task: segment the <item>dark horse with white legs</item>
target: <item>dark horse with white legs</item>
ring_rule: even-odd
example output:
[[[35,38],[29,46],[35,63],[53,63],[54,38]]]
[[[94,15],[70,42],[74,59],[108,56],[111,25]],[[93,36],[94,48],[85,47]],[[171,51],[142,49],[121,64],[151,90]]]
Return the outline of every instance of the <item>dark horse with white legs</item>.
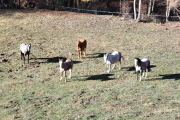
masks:
[[[140,71],[140,82],[141,80],[141,74],[143,77],[144,75],[144,71],[146,71],[146,79],[147,77],[147,73],[149,68],[150,70],[150,60],[146,59],[148,58],[143,58],[141,61],[139,58],[135,58],[134,61],[134,63],[137,75],[137,81],[138,79],[138,75]],[[142,74],[143,71],[143,75]]]

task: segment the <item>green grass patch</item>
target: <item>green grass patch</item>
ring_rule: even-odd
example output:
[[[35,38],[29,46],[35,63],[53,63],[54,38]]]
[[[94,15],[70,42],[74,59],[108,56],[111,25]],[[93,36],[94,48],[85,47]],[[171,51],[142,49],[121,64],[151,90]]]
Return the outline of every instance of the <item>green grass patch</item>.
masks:
[[[140,23],[125,21],[121,21],[119,17],[115,16],[85,14],[63,11],[31,10],[33,11],[4,10],[0,10],[0,63],[0,115],[1,119],[180,119],[180,71],[179,73],[180,63],[179,40],[180,36],[178,27],[166,27],[153,23]],[[104,53],[111,53],[116,50],[121,52],[124,58],[121,68],[120,72],[116,66],[108,75],[106,66],[102,58]],[[151,68],[147,78],[142,78],[141,82],[137,81],[134,66],[134,57],[142,58],[146,57],[151,60]],[[60,81],[60,76],[58,59],[65,59],[69,58],[74,61],[74,65],[71,79],[67,79],[67,84],[64,80]],[[25,65],[20,57],[20,52],[19,47],[22,42],[32,44],[29,65],[26,57]],[[78,59],[76,41],[80,39],[87,39],[87,55],[81,59]],[[69,72],[66,73],[69,77]]]

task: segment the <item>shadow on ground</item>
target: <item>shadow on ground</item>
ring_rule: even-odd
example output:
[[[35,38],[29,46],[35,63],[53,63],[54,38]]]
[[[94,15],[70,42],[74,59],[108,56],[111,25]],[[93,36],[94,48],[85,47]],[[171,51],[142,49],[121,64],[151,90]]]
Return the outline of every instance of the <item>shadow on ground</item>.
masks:
[[[170,74],[160,75],[158,75],[162,77],[162,80],[169,79],[179,80],[180,78],[180,73],[176,73],[178,74]]]
[[[40,63],[58,63],[59,61],[59,59],[63,59],[63,61],[66,61],[67,58],[61,57],[54,57],[50,58],[32,58],[30,59],[35,59],[37,63],[38,61],[37,60],[45,60],[45,62],[39,62]],[[73,59],[74,64],[77,64],[82,62],[80,61],[74,61]]]
[[[96,53],[92,54],[86,54],[90,57],[85,57],[88,58],[99,58],[103,57],[105,53]]]
[[[151,81],[162,80],[166,80],[170,79],[168,80],[172,79],[176,80],[180,80],[180,73],[175,73],[177,74],[169,74],[159,75],[159,77],[151,78],[146,79],[145,81]]]
[[[99,80],[103,81],[112,80],[116,78],[108,78],[113,75],[115,74],[101,74],[99,75],[95,75],[87,76],[85,77],[89,77],[85,79],[88,80]]]
[[[131,67],[124,67],[121,69],[126,69],[128,71],[135,71],[135,67],[133,66]],[[150,65],[150,69],[148,72],[152,71],[151,67],[152,68],[157,67],[156,65]]]

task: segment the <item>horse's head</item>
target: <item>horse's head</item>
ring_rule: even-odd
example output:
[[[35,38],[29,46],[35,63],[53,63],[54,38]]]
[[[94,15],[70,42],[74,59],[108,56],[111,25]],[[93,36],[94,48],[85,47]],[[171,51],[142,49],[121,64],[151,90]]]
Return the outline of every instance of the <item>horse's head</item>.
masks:
[[[63,59],[59,59],[59,63],[62,68],[64,64]]]
[[[31,48],[31,44],[28,44],[28,50],[29,52]]]
[[[142,61],[138,58],[134,58],[134,63],[135,67],[138,66],[140,66],[141,62]]]

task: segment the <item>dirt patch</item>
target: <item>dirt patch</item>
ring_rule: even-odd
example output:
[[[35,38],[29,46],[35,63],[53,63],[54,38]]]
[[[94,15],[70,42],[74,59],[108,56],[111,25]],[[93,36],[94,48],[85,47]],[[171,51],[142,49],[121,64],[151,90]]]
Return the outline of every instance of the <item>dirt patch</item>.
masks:
[[[166,30],[168,30],[168,28],[177,28],[180,29],[180,22],[167,22],[163,24],[160,25],[166,27],[167,27]]]
[[[4,108],[12,108],[16,107],[20,105],[20,103],[16,101],[9,101],[5,106],[4,104]]]
[[[97,96],[91,96],[87,98],[83,98],[80,103],[80,104],[87,105],[85,104],[90,104],[92,99],[93,99]]]

